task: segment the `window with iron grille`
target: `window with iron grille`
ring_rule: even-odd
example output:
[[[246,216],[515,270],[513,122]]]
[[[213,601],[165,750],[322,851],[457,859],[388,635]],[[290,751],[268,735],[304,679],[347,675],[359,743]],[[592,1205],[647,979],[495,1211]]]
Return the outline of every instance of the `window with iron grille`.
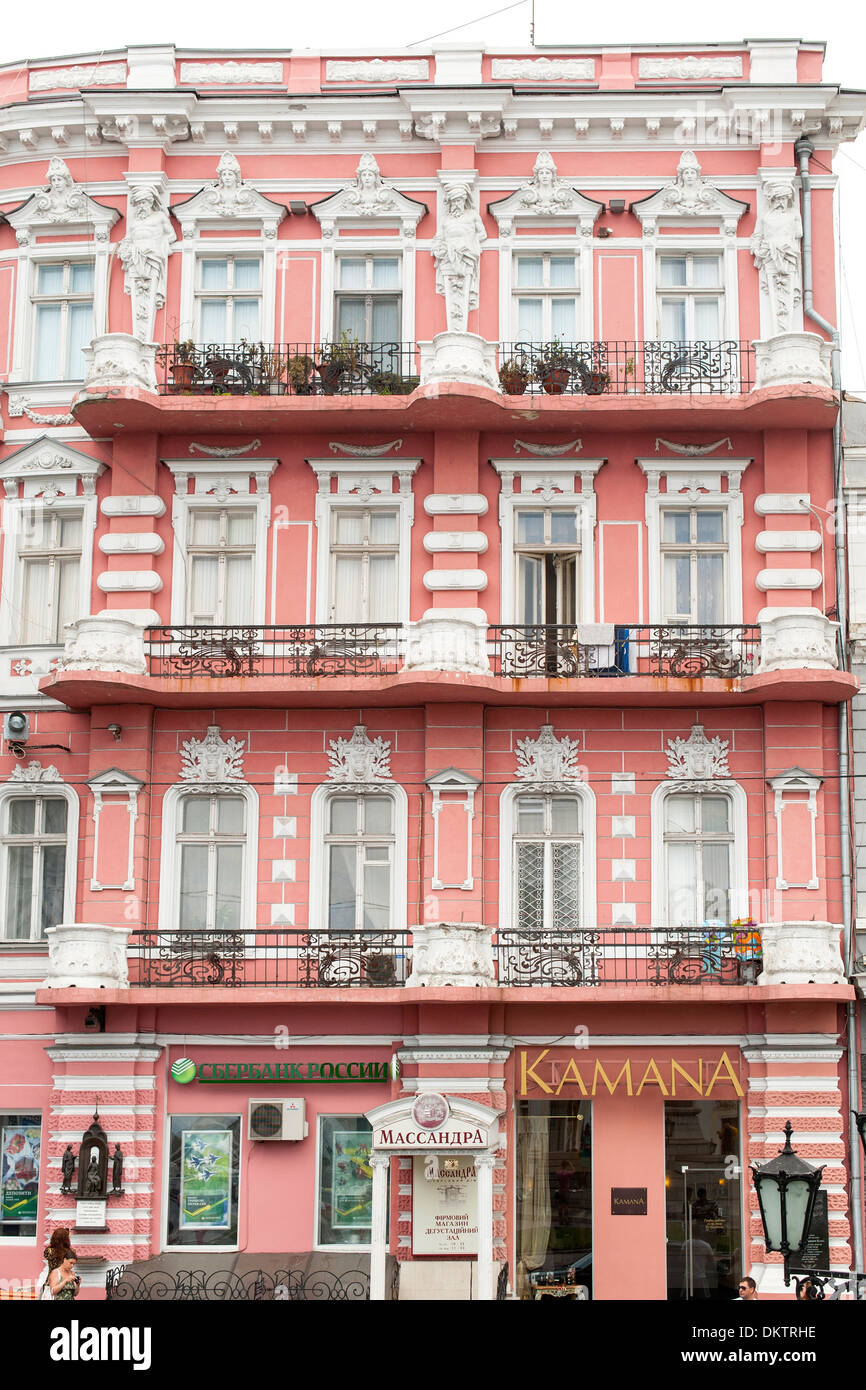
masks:
[[[182,797],[179,809],[179,829],[177,836],[180,865],[177,925],[183,930],[207,929],[236,930],[241,928],[246,840],[246,801],[239,795],[193,793]]]
[[[582,855],[583,845],[581,807],[579,798],[552,794],[548,795],[522,795],[517,798],[514,840],[515,906],[513,918],[515,928],[527,932],[574,929],[581,925],[582,873]]]
[[[68,804],[65,798],[54,796],[9,796],[3,804],[2,844],[5,891],[5,910],[2,927],[2,938],[9,940],[34,940],[44,938],[46,929],[63,921],[66,888]]]
[[[392,928],[393,870],[395,840],[393,799],[386,794],[362,795],[334,795],[328,799],[325,845],[326,863],[327,925],[330,932],[378,932]]]
[[[31,296],[34,326],[33,337],[32,375],[35,381],[82,381],[85,375],[83,349],[89,346],[93,337],[94,263],[89,260],[37,264],[35,269],[36,284]]]
[[[664,838],[668,920],[672,926],[693,926],[708,923],[730,924],[731,918],[732,853],[734,840],[730,797],[715,793],[671,793],[664,798]]]
[[[725,509],[706,507],[661,508],[662,621],[699,624],[723,623],[728,621],[726,610],[728,548]]]

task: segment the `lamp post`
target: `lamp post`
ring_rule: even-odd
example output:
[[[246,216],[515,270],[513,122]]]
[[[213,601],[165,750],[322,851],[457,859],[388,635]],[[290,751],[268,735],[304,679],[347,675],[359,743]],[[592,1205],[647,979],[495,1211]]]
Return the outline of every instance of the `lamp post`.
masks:
[[[864,1151],[864,1155],[866,1155],[866,1112],[855,1113],[855,1121],[860,1137],[862,1146]]]
[[[791,1280],[789,1265],[792,1257],[800,1255],[808,1234],[818,1190],[820,1186],[825,1165],[816,1167],[799,1158],[791,1146],[792,1125],[789,1120],[785,1126],[785,1145],[778,1155],[762,1165],[751,1164],[752,1177],[757,1192],[767,1252],[782,1252],[784,1263],[784,1281],[787,1288]]]

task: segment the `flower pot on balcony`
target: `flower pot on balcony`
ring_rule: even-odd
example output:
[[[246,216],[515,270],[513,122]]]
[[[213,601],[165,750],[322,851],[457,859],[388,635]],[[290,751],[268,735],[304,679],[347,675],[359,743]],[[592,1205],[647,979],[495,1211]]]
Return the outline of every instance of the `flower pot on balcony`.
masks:
[[[176,362],[171,365],[172,381],[172,390],[175,393],[191,391],[196,370],[195,362]]]
[[[529,381],[529,372],[521,362],[512,358],[502,364],[499,369],[499,380],[502,390],[508,395],[524,395]]]
[[[598,371],[591,371],[584,376],[583,385],[585,394],[590,395],[596,395],[603,394],[609,385],[610,378],[608,372]]]
[[[542,367],[537,368],[538,378],[545,393],[558,395],[564,393],[568,387],[571,375],[570,369],[566,367]]]

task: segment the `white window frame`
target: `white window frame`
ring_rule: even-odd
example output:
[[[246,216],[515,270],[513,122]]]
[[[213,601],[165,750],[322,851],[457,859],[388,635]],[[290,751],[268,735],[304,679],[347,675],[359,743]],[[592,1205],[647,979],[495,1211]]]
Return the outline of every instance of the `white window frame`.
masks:
[[[593,622],[595,613],[595,538],[597,519],[597,501],[595,491],[595,478],[606,459],[534,459],[521,462],[494,458],[489,461],[502,480],[499,503],[499,516],[501,537],[500,624],[517,623],[516,565],[515,558],[516,511],[523,509],[554,509],[574,513],[580,545],[577,622]],[[579,491],[575,486],[576,477],[580,482]]]
[[[43,769],[39,780],[34,782],[21,779],[8,780],[0,784],[0,827],[5,827],[7,812],[6,802],[14,798],[48,797],[61,798],[67,802],[66,852],[64,882],[63,922],[75,922],[77,880],[80,803],[77,791],[61,780],[54,780],[47,776],[49,769]],[[2,936],[0,942],[22,948],[48,949],[48,938],[11,938]],[[5,843],[0,854],[0,910],[5,915],[7,884],[7,858]]]
[[[518,930],[515,911],[516,885],[514,842],[517,829],[516,803],[520,796],[571,795],[581,803],[582,873],[580,915],[580,929],[592,929],[598,925],[597,878],[596,798],[586,782],[577,781],[553,785],[526,780],[509,784],[500,795],[499,810],[500,846],[499,883],[499,927],[504,930]]]
[[[69,348],[69,306],[74,303],[89,303],[91,310],[91,319],[95,325],[95,259],[67,255],[51,261],[40,261],[35,264],[31,294],[32,331],[30,335],[30,351],[29,374],[33,381],[57,380],[76,383],[84,378],[66,375],[64,371],[58,378],[36,378],[36,364],[38,310],[40,306],[59,304],[61,309],[61,360],[65,363]],[[63,267],[65,288],[58,293],[43,293],[38,291],[39,267],[59,264]],[[72,266],[86,264],[91,266],[93,281],[91,290],[86,294],[73,292],[69,288]]]
[[[749,912],[747,811],[747,796],[742,786],[733,779],[714,779],[699,786],[672,779],[655,787],[651,796],[652,926],[659,929],[673,927],[668,915],[665,834],[665,799],[671,795],[686,793],[693,794],[726,795],[731,801],[731,829],[733,836],[730,855],[731,876],[730,880],[731,920],[748,917]]]
[[[557,790],[527,788],[524,792],[516,794],[514,806],[514,833],[512,839],[512,874],[513,892],[512,913],[516,918],[518,903],[518,844],[539,844],[543,845],[542,886],[543,916],[541,932],[560,931],[568,930],[553,921],[553,844],[576,844],[579,848],[578,859],[581,888],[579,911],[583,906],[583,879],[585,871],[585,855],[583,835],[583,804],[580,798],[574,796],[564,787]],[[569,799],[577,802],[580,809],[580,829],[575,835],[569,835],[551,830],[539,836],[522,836],[519,829],[518,812],[519,802],[524,799],[535,799],[544,803],[544,815],[546,821],[553,799]],[[577,924],[578,929],[585,929],[587,925],[582,917]]]
[[[660,529],[659,549],[660,579],[663,602],[664,594],[664,576],[665,562],[668,557],[687,555],[690,561],[690,576],[689,583],[691,609],[696,608],[698,595],[697,564],[698,556],[702,554],[722,555],[723,559],[724,589],[723,598],[728,599],[727,573],[730,562],[730,538],[727,533],[728,510],[724,508],[711,508],[705,503],[701,506],[685,501],[663,505],[659,507]],[[696,540],[685,542],[666,541],[663,534],[665,514],[678,513],[689,516],[691,529],[691,518],[699,515],[701,511],[715,512],[721,516],[724,539],[719,542],[701,542]],[[680,622],[691,625],[701,625],[701,620],[691,616],[668,619],[666,614],[665,621]],[[723,615],[722,624],[726,621]]]
[[[513,281],[511,315],[505,320],[510,326],[510,338],[514,341],[534,341],[523,338],[519,331],[519,315],[518,302],[520,298],[541,298],[543,302],[542,312],[543,328],[541,339],[535,340],[539,345],[558,339],[565,341],[585,341],[591,334],[584,331],[586,327],[581,288],[581,258],[579,248],[573,244],[555,247],[548,238],[540,247],[526,246],[522,237],[521,243],[513,249],[511,258]],[[543,261],[543,279],[549,280],[551,258],[573,258],[575,269],[574,288],[552,287],[548,283],[536,288],[519,285],[516,262],[522,257],[541,257]],[[551,320],[552,315],[551,302],[557,298],[575,300],[575,334],[564,339],[552,331]]]
[[[370,332],[363,335],[360,341],[370,343],[396,341],[408,342],[403,305],[403,277],[405,270],[405,259],[400,248],[392,248],[389,255],[382,247],[375,250],[345,247],[341,245],[335,256],[335,282],[333,300],[332,339],[338,342],[342,334],[338,328],[340,299],[362,299],[366,300],[365,317],[370,321]],[[372,303],[376,299],[395,299],[399,301],[398,324],[399,339],[374,339],[372,335]],[[364,290],[343,290],[340,285],[340,262],[351,259],[364,260],[366,285]],[[378,289],[373,287],[373,262],[377,259],[389,259],[397,261],[398,283],[396,289]]]
[[[743,623],[742,551],[744,511],[740,480],[751,459],[726,459],[713,467],[697,459],[660,460],[656,457],[635,460],[647,479],[645,505],[648,557],[649,624],[664,624],[661,536],[661,512],[666,509],[705,507],[709,510],[725,512],[728,561],[726,567],[725,626]],[[722,490],[723,477],[727,482],[727,491]],[[667,491],[661,491],[662,479]]]
[[[203,302],[211,300],[225,301],[234,326],[234,300],[257,300],[259,308],[259,329],[255,336],[255,342],[270,340],[270,334],[264,335],[264,260],[261,250],[213,252],[202,249],[195,259],[195,286],[194,331],[192,336],[197,343],[215,341],[205,337],[201,325],[201,307]],[[234,265],[237,260],[255,260],[259,266],[259,286],[257,290],[237,290],[234,286]],[[227,288],[217,290],[204,290],[201,285],[202,265],[208,261],[226,261]],[[223,343],[238,345],[240,339],[237,334],[222,339]],[[268,322],[274,321],[272,315]]]
[[[410,620],[411,535],[414,518],[414,498],[411,481],[422,460],[399,458],[388,462],[378,459],[339,461],[309,458],[307,462],[316,474],[318,486],[315,507],[315,519],[317,535],[317,555],[315,624],[329,624],[332,603],[331,584],[331,539],[334,532],[333,510],[348,511],[352,508],[398,510],[397,583],[398,601],[394,621],[406,625]],[[400,490],[394,493],[393,482],[396,475]],[[332,491],[332,480],[336,481],[336,491]]]
[[[196,462],[165,459],[165,463],[174,478],[175,493],[172,503],[172,520],[174,539],[170,620],[172,625],[190,625],[187,616],[189,581],[187,560],[191,510],[201,511],[249,508],[255,512],[253,594],[252,612],[245,625],[262,626],[266,623],[268,556],[268,534],[271,518],[270,479],[279,461],[275,459],[257,459],[255,463],[224,460]],[[250,477],[255,479],[255,490],[251,492]]]
[[[729,322],[727,290],[724,251],[705,246],[703,240],[699,250],[693,247],[685,248],[673,248],[665,244],[656,251],[656,277],[658,285],[656,303],[656,339],[671,341],[662,333],[662,302],[663,298],[684,299],[686,308],[686,336],[682,342],[706,341],[698,338],[694,331],[694,303],[697,298],[714,298],[718,303],[719,337],[708,341],[724,341],[733,336],[725,331]],[[663,286],[659,268],[661,258],[684,258],[687,263],[687,284],[683,286]],[[719,279],[716,287],[700,286],[688,283],[689,277],[693,275],[693,264],[695,260],[713,257],[719,264]]]
[[[363,572],[362,587],[362,598],[369,604],[370,572],[370,557],[374,555],[393,555],[396,576],[400,576],[400,509],[399,504],[390,509],[384,505],[368,508],[361,506],[344,509],[337,506],[331,506],[331,518],[332,534],[330,542],[331,560],[329,578],[329,621],[338,622],[354,621],[364,623],[389,620],[375,620],[365,616],[359,616],[353,620],[337,618],[332,612],[336,605],[336,586],[337,562],[340,555],[353,554],[360,558]],[[377,512],[382,513],[392,512],[395,518],[397,535],[393,542],[378,544],[368,540],[355,543],[339,542],[336,537],[341,516],[350,515],[354,511],[371,519]],[[338,550],[338,546],[347,548]]]
[[[227,580],[223,561],[229,556],[249,556],[253,580],[257,570],[255,536],[257,511],[248,505],[233,505],[230,499],[221,508],[199,508],[191,501],[187,515],[188,537],[186,553],[186,571],[187,591],[185,611],[192,615],[192,578],[193,562],[196,557],[216,559],[222,570],[218,584],[217,608],[225,609]],[[230,549],[227,542],[207,543],[194,541],[196,516],[215,514],[221,517],[225,516],[227,523],[231,515],[248,514],[253,520],[253,537],[249,543]],[[213,626],[228,626],[228,619],[218,616]],[[198,620],[190,616],[191,623],[198,625]]]
[[[184,796],[237,795],[246,800],[246,841],[244,854],[239,932],[252,932],[258,924],[258,875],[259,799],[256,790],[246,782],[234,781],[223,784],[181,783],[173,785],[166,790],[162,803],[161,820],[162,852],[161,856],[158,919],[159,931],[180,931],[179,908],[181,856],[178,836],[181,832],[181,804]],[[222,929],[215,927],[202,929],[217,933]]]
[[[389,931],[401,932],[407,930],[408,894],[407,872],[408,862],[408,797],[404,788],[393,782],[378,782],[364,785],[330,782],[315,788],[311,797],[309,911],[308,931],[328,936],[330,930],[327,921],[329,900],[328,875],[328,855],[326,851],[326,837],[328,833],[330,802],[333,798],[350,795],[389,796],[393,804],[393,848]]]
[[[29,565],[34,562],[46,563],[54,570],[65,561],[77,560],[77,573],[79,577],[83,556],[84,530],[84,512],[70,503],[50,508],[35,505],[32,515],[36,526],[44,533],[41,545],[26,543],[27,538],[23,531],[18,534],[17,562],[20,573],[21,602],[18,611],[22,620],[32,605],[27,598],[27,574]],[[79,522],[81,539],[75,550],[63,550],[52,538],[52,531],[59,536],[64,520]],[[62,646],[65,640],[63,631],[58,631],[56,637],[42,644],[32,642],[26,645]],[[28,517],[27,508],[22,508],[18,514],[19,525],[23,528],[27,526]],[[59,593],[59,583],[55,573],[53,580],[53,589]],[[50,613],[52,608],[57,608],[52,595],[47,605]],[[60,614],[55,611],[52,615],[55,624]],[[80,609],[80,578],[79,591],[76,609]],[[75,619],[82,615],[76,610]],[[57,529],[51,524],[57,522]]]

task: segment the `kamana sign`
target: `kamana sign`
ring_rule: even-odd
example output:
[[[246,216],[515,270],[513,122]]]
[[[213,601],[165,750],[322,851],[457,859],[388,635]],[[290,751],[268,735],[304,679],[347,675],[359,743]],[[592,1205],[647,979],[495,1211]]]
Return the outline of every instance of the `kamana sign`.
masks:
[[[171,1071],[173,1079],[181,1084],[197,1081],[202,1084],[282,1084],[286,1083],[317,1084],[345,1084],[378,1083],[396,1080],[399,1074],[399,1064],[396,1057],[388,1061],[320,1061],[263,1063],[254,1061],[246,1063],[233,1061],[196,1063],[185,1057],[172,1064]]]
[[[543,1049],[534,1056],[525,1050],[519,1054],[518,1093],[519,1097],[559,1095],[594,1097],[605,1094],[639,1097],[646,1091],[668,1098],[715,1097],[722,1099],[744,1096],[737,1068],[726,1051],[714,1057],[653,1057],[577,1058],[573,1051]]]

